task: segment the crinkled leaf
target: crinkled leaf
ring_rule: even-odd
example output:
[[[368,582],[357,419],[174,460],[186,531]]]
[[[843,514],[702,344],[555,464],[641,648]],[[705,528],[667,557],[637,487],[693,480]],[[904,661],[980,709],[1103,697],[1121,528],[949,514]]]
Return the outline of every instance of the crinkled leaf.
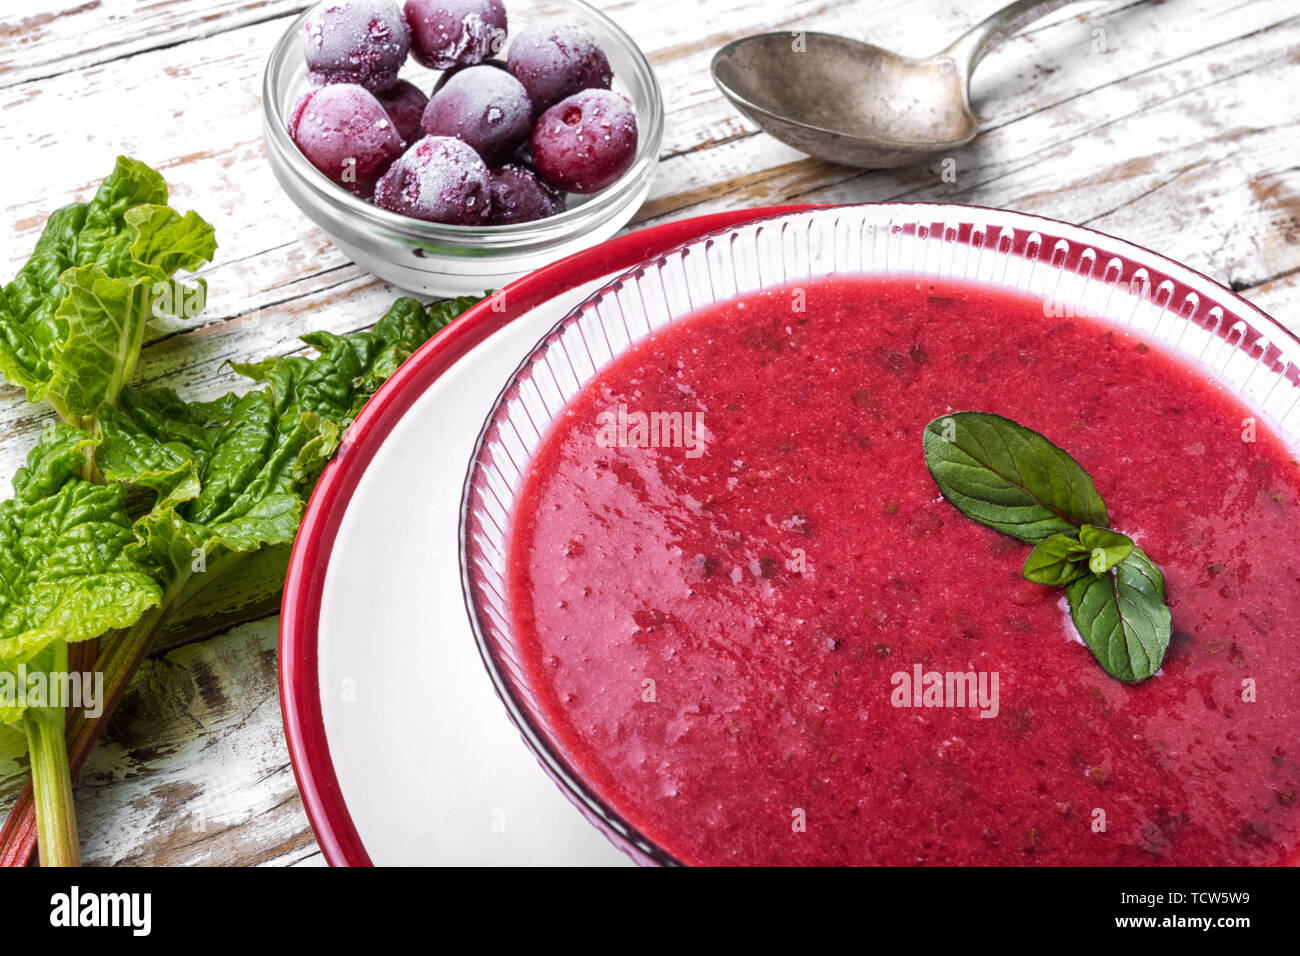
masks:
[[[413,299],[399,299],[374,329],[347,337],[321,333],[304,337],[321,354],[272,359],[238,369],[266,385],[243,395],[229,394],[213,402],[187,403],[167,389],[123,390],[119,407],[101,412],[102,435],[96,460],[103,477],[152,493],[151,509],[135,523],[138,542],[130,552],[137,560],[157,564],[168,582],[184,589],[173,609],[183,614],[188,601],[209,601],[222,608],[262,605],[282,582],[254,580],[251,571],[276,566],[296,535],[310,490],[339,443],[342,429],[386,375],[387,363],[403,359],[474,300],[467,297],[428,310]],[[213,582],[226,576],[248,582],[247,592],[236,593]],[[279,552],[270,565],[259,557],[269,549]]]
[[[62,298],[58,279],[67,269],[120,258],[120,249],[110,241],[126,232],[125,212],[139,205],[166,203],[167,191],[160,175],[137,161],[120,157],[113,172],[105,179],[90,202],[69,204],[50,215],[31,257],[9,284],[0,289],[0,371],[13,383],[41,392],[52,376],[50,362],[56,345],[65,338],[53,316]]]
[[[127,213],[136,207],[148,205],[165,205],[169,199],[166,184],[159,173],[140,161],[125,157],[119,157],[112,172],[101,184],[92,200],[85,207],[85,215],[73,239],[74,253],[70,266],[98,262],[105,264],[120,261],[126,254],[126,248],[132,241],[123,228]]]
[[[268,388],[238,396],[228,395],[213,403],[184,403],[168,390],[125,391],[121,408],[104,414],[101,424],[103,437],[97,460],[106,479],[152,490],[157,497],[152,509],[137,525],[143,552],[176,577],[187,577],[194,569],[222,553],[254,550],[264,545],[292,542],[311,486],[338,443],[339,427],[308,413],[279,415]]]
[[[193,210],[181,215],[163,203],[138,206],[127,211],[123,219],[134,231],[128,229],[125,238],[130,239],[128,254],[105,268],[121,277],[146,269],[155,275],[171,276],[178,272],[191,272],[211,260],[216,248],[214,229]]]
[[[77,423],[101,404],[113,404],[133,372],[142,344],[151,291],[151,281],[146,279],[127,282],[111,277],[100,266],[92,265],[66,271],[62,280],[63,299],[55,315],[66,331],[62,345],[56,349],[51,365],[52,374],[43,394],[66,421]]]
[[[216,565],[238,555],[256,552],[266,546],[292,543],[301,520],[305,504],[302,498],[293,495],[277,494],[257,503],[244,514],[223,521],[205,524],[184,520],[174,507],[151,512],[138,520],[136,526],[137,543],[130,552],[137,560],[156,562],[172,582],[191,587],[190,579],[199,576],[191,588],[196,590],[203,586],[203,577]],[[229,569],[228,564],[221,564],[223,573]]]
[[[196,575],[188,584],[185,599],[171,607],[158,641],[160,645],[167,646],[222,633],[233,626],[277,612],[280,606],[282,588],[288,569],[291,544],[268,545],[242,555],[239,560],[228,564],[221,573]]]
[[[40,401],[53,373],[50,364],[56,344],[63,341],[64,335],[53,315],[62,297],[58,289],[58,278],[73,262],[75,239],[85,219],[85,204],[75,204],[55,211],[48,219],[31,257],[9,284],[0,288],[0,371],[9,382],[27,389],[30,401]]]
[[[1055,534],[1075,532],[1082,523],[1103,527],[1109,523],[1105,506],[1089,475],[1073,458],[1042,435],[1004,417],[982,412],[957,412],[933,420],[925,429],[923,440],[926,464],[944,496],[965,515],[998,531],[1035,545]]]
[[[56,641],[73,642],[97,637],[110,630],[130,626],[161,599],[161,590],[148,565],[137,563],[128,553],[136,540],[124,506],[126,491],[121,485],[94,485],[78,477],[91,441],[83,433],[62,423],[49,427],[14,478],[14,497],[0,503],[0,670],[12,673],[19,664],[33,661]],[[21,711],[6,707],[0,719],[15,720]]]
[[[301,337],[304,342],[318,350],[316,357],[294,356],[271,358],[255,364],[234,364],[236,371],[269,386],[281,413],[306,412],[341,423],[354,417],[370,396],[417,348],[480,299],[466,296],[425,307],[413,298],[398,298],[374,328],[344,337],[321,331]]]
[[[1086,644],[1109,675],[1126,682],[1142,681],[1154,675],[1159,669],[1167,650],[1171,634],[1171,615],[1166,603],[1163,574],[1141,549],[1134,547],[1129,555],[1111,570],[1101,575],[1088,574],[1071,584],[1066,591],[1072,620]]]
[[[424,309],[411,308],[412,299],[399,299],[372,331],[383,344],[359,384],[359,392],[367,398],[371,395],[427,340],[480,300],[474,296],[463,296],[433,304]],[[358,405],[353,411],[353,416],[360,409]]]
[[[149,314],[155,307],[174,312],[168,305],[179,298],[173,275],[180,270],[192,271],[211,258],[216,248],[211,226],[192,212],[182,216],[165,206],[168,193],[160,175],[140,162],[122,157],[89,203],[69,205],[51,215],[32,256],[12,282],[0,290],[0,371],[12,382],[27,389],[29,401],[48,399],[65,420],[79,425],[104,403],[113,404],[133,373]]]

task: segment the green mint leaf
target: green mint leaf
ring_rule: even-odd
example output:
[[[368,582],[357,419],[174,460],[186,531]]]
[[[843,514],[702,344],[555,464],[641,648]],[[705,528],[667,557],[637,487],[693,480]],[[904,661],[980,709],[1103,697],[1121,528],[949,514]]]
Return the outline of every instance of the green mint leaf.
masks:
[[[1103,528],[1096,528],[1089,525],[1085,525],[1080,528],[1079,543],[1088,554],[1088,569],[1095,574],[1103,574],[1127,558],[1134,548],[1133,541],[1125,535]]]
[[[1165,602],[1164,579],[1158,567],[1127,536],[1107,529],[1107,511],[1089,475],[1074,459],[1043,436],[1001,416],[978,412],[959,412],[930,421],[923,438],[927,466],[944,496],[966,516],[1035,546],[1021,570],[1027,580],[1050,586],[1065,586],[1072,620],[1082,639],[1108,674],[1128,683],[1146,680],[1159,670],[1171,636],[1171,612]]]
[[[125,488],[92,484],[77,477],[93,441],[80,431],[61,423],[47,429],[14,479],[14,497],[0,503],[0,671],[14,674],[19,663],[37,667],[46,651],[61,643],[93,639],[112,629],[130,626],[160,601],[162,591],[147,565],[136,562],[128,553],[136,541],[125,505]],[[0,721],[11,722],[21,716],[22,707],[0,707]]]
[[[1061,533],[1051,536],[1037,545],[1027,558],[1022,570],[1023,577],[1031,582],[1047,586],[1062,587],[1067,585],[1088,573],[1086,562],[1089,554],[1088,549],[1072,536]]]
[[[999,415],[980,412],[958,412],[932,420],[924,431],[923,442],[926,464],[944,496],[966,516],[996,530],[1035,545],[1055,534],[1075,532],[1081,525],[1105,526],[1108,522],[1106,508],[1089,475],[1070,455],[1036,432]]]
[[[1137,682],[1150,678],[1159,670],[1167,650],[1171,634],[1171,615],[1166,603],[1163,574],[1141,549],[1132,546],[1131,554],[1102,575],[1086,575],[1068,586],[1067,595],[1072,621],[1086,644],[1109,675],[1126,682]]]
[[[69,205],[51,215],[31,257],[12,282],[0,289],[0,374],[26,389],[30,401],[48,400],[68,423],[87,424],[100,405],[114,403],[134,372],[149,315],[156,308],[172,312],[183,299],[174,273],[197,269],[214,255],[213,228],[192,212],[182,216],[164,205],[168,196],[161,176],[140,162],[122,157],[89,203]]]

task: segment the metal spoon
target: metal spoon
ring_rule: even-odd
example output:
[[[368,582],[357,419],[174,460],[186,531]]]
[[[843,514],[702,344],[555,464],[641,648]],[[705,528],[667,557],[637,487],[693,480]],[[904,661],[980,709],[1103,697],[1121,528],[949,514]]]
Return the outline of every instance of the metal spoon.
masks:
[[[761,34],[734,41],[718,51],[710,64],[715,83],[740,112],[776,138],[810,155],[846,165],[867,168],[897,167],[919,163],[963,146],[976,136],[978,127],[969,104],[969,79],[976,65],[994,45],[1071,0],[1017,0],[983,21],[941,52],[927,59],[907,58],[863,42],[831,34],[787,32]]]

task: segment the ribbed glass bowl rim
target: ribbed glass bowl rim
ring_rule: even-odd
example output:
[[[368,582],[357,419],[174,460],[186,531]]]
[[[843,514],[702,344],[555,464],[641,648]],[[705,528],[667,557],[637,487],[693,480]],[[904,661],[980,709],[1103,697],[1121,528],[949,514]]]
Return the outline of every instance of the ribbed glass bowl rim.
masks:
[[[317,202],[327,204],[377,231],[411,241],[504,249],[574,236],[614,214],[657,165],[664,124],[663,95],[656,76],[643,52],[630,36],[610,18],[581,0],[548,0],[567,9],[580,21],[588,17],[615,36],[633,63],[634,73],[650,93],[644,125],[638,113],[638,151],[631,166],[618,181],[586,202],[557,215],[527,223],[495,226],[469,226],[426,222],[374,206],[338,187],[307,161],[290,138],[287,129],[288,111],[293,105],[279,102],[276,78],[292,56],[302,56],[298,46],[302,29],[317,3],[298,15],[276,42],[267,61],[262,81],[262,104],[264,140],[293,173],[295,181],[307,189]]]
[[[985,206],[916,202],[829,204],[765,217],[710,232],[668,249],[627,270],[595,290],[544,333],[508,377],[485,418],[469,460],[463,487],[458,531],[462,593],[479,654],[507,713],[542,766],[575,805],[623,850],[657,865],[679,866],[684,864],[636,829],[590,787],[541,727],[535,724],[500,665],[481,621],[476,591],[479,579],[470,561],[469,532],[481,456],[506,399],[553,340],[597,304],[630,283],[637,283],[652,268],[731,236],[837,213],[875,214],[881,224],[931,228],[936,225],[967,224],[995,237],[1007,229],[1035,234],[1050,233],[1052,238],[1095,250],[1098,262],[1120,259],[1129,267],[1156,272],[1198,294],[1203,308],[1223,307],[1225,321],[1245,322],[1274,346],[1284,342],[1291,373],[1300,372],[1300,337],[1234,291],[1199,272],[1147,248],[1098,231],[1047,217]],[[1003,251],[988,243],[982,250],[1003,257],[1026,258],[1011,249]],[[644,339],[640,337],[621,346],[609,361],[616,360]],[[964,278],[900,269],[887,274]],[[1217,381],[1216,370],[1198,363],[1192,367]],[[1190,317],[1169,312],[1172,295],[1161,313],[1174,315],[1182,323],[1193,322]],[[696,306],[665,324],[673,324],[698,310]],[[544,434],[557,418],[553,416],[540,426]],[[1052,273],[1063,271],[1063,266],[1047,266]],[[790,281],[765,282],[764,288]],[[821,281],[827,276],[813,276],[809,282]],[[573,394],[591,382],[589,376]],[[519,469],[526,473],[532,458]],[[610,363],[606,362],[596,369],[597,374]],[[1300,381],[1289,375],[1298,390]],[[1287,436],[1292,445],[1298,436]]]

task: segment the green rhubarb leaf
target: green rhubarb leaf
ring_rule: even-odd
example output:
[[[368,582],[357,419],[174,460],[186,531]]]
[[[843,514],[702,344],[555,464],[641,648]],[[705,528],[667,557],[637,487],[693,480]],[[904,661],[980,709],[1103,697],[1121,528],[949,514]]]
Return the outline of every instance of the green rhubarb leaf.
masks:
[[[167,390],[125,391],[121,408],[103,416],[103,440],[96,460],[107,479],[151,490],[157,497],[150,512],[137,522],[141,558],[155,561],[175,579],[205,570],[208,561],[226,552],[254,551],[265,545],[292,542],[305,505],[305,497],[339,439],[339,426],[307,412],[280,416],[269,388],[227,396],[215,402],[186,404]]]
[[[136,544],[131,521],[125,510],[125,487],[96,485],[77,477],[92,441],[82,432],[60,423],[47,429],[13,480],[14,496],[0,504],[0,682],[8,674],[11,687],[18,664],[39,666],[41,655],[56,644],[92,639],[114,629],[130,626],[161,599],[161,590],[148,564],[139,563],[127,553]],[[0,709],[0,721],[14,721],[23,709],[9,698]]]
[[[1125,682],[1138,682],[1151,677],[1159,670],[1168,647],[1171,634],[1171,613],[1165,602],[1165,588],[1163,574],[1141,549],[1133,547],[1130,554],[1106,573],[1084,575],[1069,586],[1066,593],[1072,620],[1085,643],[1108,674]]]
[[[97,262],[103,252],[106,260],[117,259],[120,246],[113,241],[125,232],[125,214],[128,209],[147,204],[163,204],[168,199],[165,186],[160,175],[139,162],[120,157],[113,172],[105,179],[90,202],[69,204],[50,215],[31,257],[9,284],[0,289],[0,371],[13,383],[27,388],[33,401],[39,401],[53,373],[50,365],[56,346],[64,340],[64,334],[54,317],[62,296],[58,279],[68,269]]]
[[[213,402],[185,402],[171,389],[156,388],[144,390],[127,389],[122,393],[119,408],[101,409],[101,437],[96,460],[106,480],[124,482],[155,492],[155,507],[164,507],[196,498],[201,490],[199,469],[205,466],[240,397],[232,392]]]
[[[271,358],[258,363],[233,365],[236,371],[270,387],[280,413],[307,412],[342,424],[354,417],[372,394],[417,348],[480,299],[466,296],[425,307],[413,298],[399,298],[373,328],[344,337],[322,331],[302,336],[303,341],[317,350],[317,357],[291,356]]]
[[[305,338],[320,350],[316,357],[292,356],[236,367],[265,386],[242,397],[231,393],[212,403],[186,403],[168,389],[125,390],[120,409],[105,413],[98,462],[106,478],[146,489],[156,495],[152,511],[137,523],[139,556],[169,569],[168,580],[183,582],[183,595],[171,607],[163,637],[203,633],[217,622],[233,622],[277,606],[290,548],[312,487],[339,443],[342,429],[397,365],[476,300],[466,297],[426,308],[412,298],[399,299],[373,329],[346,337],[320,333]]]
[[[151,494],[148,510],[135,523],[137,542],[128,552],[137,562],[155,564],[178,597],[168,608],[191,631],[197,624],[190,606],[211,608],[213,614],[231,615],[241,608],[263,608],[272,600],[282,584],[284,562],[317,478],[339,445],[343,428],[388,373],[389,366],[410,354],[474,299],[460,299],[428,310],[413,299],[399,299],[374,329],[347,337],[318,333],[304,339],[319,349],[319,355],[276,358],[238,369],[265,385],[243,395],[229,394],[211,402],[189,403],[167,389],[124,389],[118,408],[103,410],[96,462],[105,479]]]
[[[281,594],[289,563],[291,543],[264,546],[231,562],[220,574],[207,573],[196,575],[188,582],[184,601],[176,604],[169,613],[158,639],[160,646],[172,646],[222,633],[239,624],[277,613],[281,603]]]
[[[177,271],[193,271],[211,259],[216,247],[212,227],[192,212],[182,216],[166,206],[167,191],[160,175],[140,162],[122,157],[89,203],[67,206],[51,215],[31,257],[11,283],[0,289],[0,374],[26,389],[30,401],[48,400],[66,421],[79,425],[91,423],[99,406],[114,403],[134,372],[149,315],[155,311],[179,314],[194,297],[184,294],[188,288],[173,278]]]
[[[123,225],[127,213],[134,208],[147,205],[165,205],[169,199],[166,184],[159,173],[140,161],[119,156],[112,172],[101,184],[92,200],[84,206],[84,216],[71,240],[74,255],[68,265],[82,265],[94,262],[108,263],[121,260],[131,240],[126,236]]]
[[[968,518],[1034,545],[1056,534],[1076,532],[1083,523],[1104,528],[1108,523],[1106,507],[1087,472],[1072,457],[1041,434],[1001,416],[982,412],[957,412],[932,420],[924,431],[923,442],[926,463],[942,494]]]

